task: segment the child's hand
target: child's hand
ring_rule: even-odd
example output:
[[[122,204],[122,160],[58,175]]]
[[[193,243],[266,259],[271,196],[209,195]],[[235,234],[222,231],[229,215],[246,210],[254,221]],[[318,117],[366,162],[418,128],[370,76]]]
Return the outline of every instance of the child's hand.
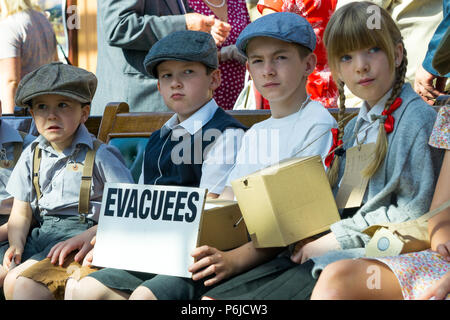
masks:
[[[94,249],[91,249],[86,255],[83,261],[82,266],[90,266],[92,263],[93,257],[93,253]],[[96,239],[95,235],[90,242],[92,246],[95,246]]]
[[[332,232],[331,232],[323,236],[316,240],[308,242],[303,240],[302,242],[303,246],[299,249],[296,245],[297,252],[296,250],[291,256],[291,260],[296,263],[303,263],[309,259],[313,257],[320,256],[324,254],[329,251],[341,249],[339,244],[336,238]],[[306,244],[303,242],[307,242]]]
[[[428,300],[434,297],[435,300],[441,300],[446,299],[447,295],[450,293],[450,272],[447,272],[444,276],[427,290],[423,295],[418,298],[420,300]]]
[[[440,244],[437,246],[436,251],[437,252],[447,261],[450,262],[450,241],[445,242],[447,243]]]
[[[58,261],[60,267],[63,263],[68,254],[75,250],[80,250],[74,257],[75,261],[80,262],[85,256],[94,246],[90,244],[93,237],[92,231],[90,229],[76,236],[65,241],[59,243],[52,247],[47,257],[51,259],[51,263],[54,264]]]
[[[21,262],[21,258],[23,250],[23,248],[18,248],[14,246],[10,246],[7,250],[4,256],[3,265],[4,268],[9,271],[11,266],[11,264],[16,265],[20,264]],[[14,258],[14,262],[12,263],[13,258]]]
[[[205,277],[215,274],[215,277],[209,279],[204,282],[204,286],[209,286],[217,283],[229,277],[233,274],[233,267],[231,262],[227,258],[228,256],[226,252],[219,251],[218,249],[204,245],[204,246],[196,248],[191,254],[194,258],[196,262],[188,268],[188,271],[192,273],[192,279],[196,281]]]

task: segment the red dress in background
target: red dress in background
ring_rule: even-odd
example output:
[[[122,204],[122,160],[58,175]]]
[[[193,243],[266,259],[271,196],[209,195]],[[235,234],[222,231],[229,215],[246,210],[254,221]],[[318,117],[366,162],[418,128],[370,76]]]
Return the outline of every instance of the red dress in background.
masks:
[[[219,67],[221,74],[221,84],[218,89],[215,89],[214,98],[219,106],[224,109],[232,109],[238,96],[244,87],[246,67],[234,59],[220,62]],[[245,0],[227,0],[228,10],[228,22],[232,27],[229,35],[226,40],[218,49],[230,45],[234,45],[238,36],[245,27],[250,23],[250,19]],[[214,14],[208,6],[201,0],[188,0],[189,5],[195,12],[209,16]]]
[[[317,57],[317,64],[315,69],[308,79],[306,87],[308,93],[311,94],[311,99],[321,102],[327,108],[337,108],[338,90],[332,78],[330,69],[328,68],[326,49],[323,40],[323,35],[327,24],[336,7],[337,0],[259,0],[257,7],[261,14],[264,8],[269,8],[278,12],[291,12],[296,13],[304,17],[312,26],[315,32],[317,40],[314,52]]]

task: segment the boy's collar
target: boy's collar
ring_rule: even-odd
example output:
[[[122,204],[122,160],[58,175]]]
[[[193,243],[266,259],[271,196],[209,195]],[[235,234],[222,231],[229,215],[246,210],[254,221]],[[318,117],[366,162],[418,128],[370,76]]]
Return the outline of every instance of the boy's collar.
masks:
[[[171,130],[182,128],[186,131],[191,135],[193,135],[199,130],[208,122],[209,122],[214,115],[216,111],[219,107],[214,99],[212,99],[200,108],[192,115],[187,119],[180,123],[178,117],[176,113],[162,126],[161,131],[161,135],[163,136]]]
[[[17,130],[16,130],[7,123],[1,120],[1,117],[0,120],[0,144],[7,143],[23,142],[23,138],[22,137]]]

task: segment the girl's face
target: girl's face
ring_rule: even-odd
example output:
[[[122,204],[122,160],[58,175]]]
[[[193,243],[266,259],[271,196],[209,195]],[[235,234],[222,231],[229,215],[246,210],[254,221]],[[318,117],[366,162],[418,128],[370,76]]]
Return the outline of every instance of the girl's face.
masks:
[[[339,57],[338,66],[339,69],[338,74],[339,79],[342,80],[353,94],[367,102],[369,107],[373,107],[386,93],[393,85],[395,77],[395,71],[390,69],[390,65],[386,53],[377,47],[372,47],[349,52]],[[395,57],[394,66],[399,66],[402,60],[403,47],[399,43],[395,49]]]

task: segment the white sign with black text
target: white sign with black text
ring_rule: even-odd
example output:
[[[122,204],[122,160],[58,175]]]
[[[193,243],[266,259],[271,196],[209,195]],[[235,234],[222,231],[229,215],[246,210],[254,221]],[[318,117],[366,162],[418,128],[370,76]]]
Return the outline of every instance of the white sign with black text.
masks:
[[[197,245],[198,230],[207,190],[199,188],[168,186],[158,186],[138,184],[106,183],[103,196],[94,251],[93,262],[95,266],[185,277],[192,277],[187,269],[194,261],[190,255]]]

